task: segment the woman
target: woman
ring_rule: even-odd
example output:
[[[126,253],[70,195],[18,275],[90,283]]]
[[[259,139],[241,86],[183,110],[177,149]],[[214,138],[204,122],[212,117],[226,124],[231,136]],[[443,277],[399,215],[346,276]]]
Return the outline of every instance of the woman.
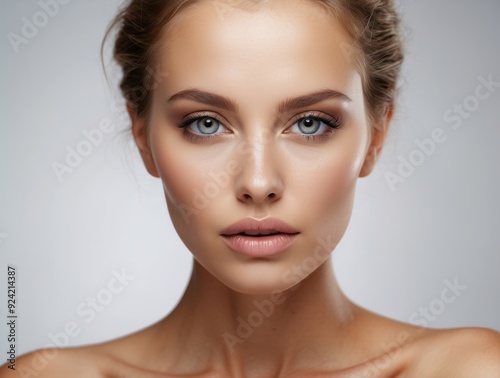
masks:
[[[162,179],[169,213],[178,234],[194,256],[193,274],[182,299],[171,313],[155,325],[131,335],[94,346],[44,351],[47,362],[41,370],[34,367],[35,353],[18,359],[18,369],[32,369],[37,377],[470,377],[500,377],[500,337],[496,332],[479,328],[440,330],[422,328],[390,320],[354,305],[340,290],[332,270],[331,253],[342,238],[350,218],[357,179],[369,175],[382,149],[394,111],[396,86],[403,55],[398,29],[399,21],[391,1],[305,0],[243,1],[206,0],[132,1],[116,19],[120,27],[115,46],[115,57],[124,72],[121,87],[127,101],[134,137],[149,174]],[[8,368],[4,366],[1,376],[8,376]]]

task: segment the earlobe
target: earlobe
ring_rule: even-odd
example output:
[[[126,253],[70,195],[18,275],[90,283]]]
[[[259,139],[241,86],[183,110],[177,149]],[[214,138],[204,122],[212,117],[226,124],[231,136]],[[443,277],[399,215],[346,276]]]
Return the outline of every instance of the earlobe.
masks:
[[[127,110],[129,114],[131,120],[132,126],[132,133],[136,144],[138,148],[142,158],[144,164],[147,170],[152,176],[156,177],[160,177],[153,158],[149,144],[147,136],[147,128],[146,119],[142,118],[138,118],[136,115],[134,106],[130,103],[127,103]]]
[[[368,176],[372,172],[375,165],[380,155],[386,138],[388,133],[390,123],[392,119],[393,115],[393,106],[392,104],[387,107],[387,110],[384,115],[376,126],[372,126],[373,130],[371,140],[365,158],[363,165],[361,169],[358,177],[362,178]]]

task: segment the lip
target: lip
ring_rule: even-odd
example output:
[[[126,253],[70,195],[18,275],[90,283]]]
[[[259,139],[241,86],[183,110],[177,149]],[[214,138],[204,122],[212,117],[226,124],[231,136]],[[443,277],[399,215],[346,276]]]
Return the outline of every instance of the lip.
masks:
[[[270,217],[262,220],[258,220],[251,218],[242,219],[225,229],[221,234],[226,245],[231,249],[246,256],[255,257],[264,257],[277,255],[286,249],[296,240],[300,232],[280,219]],[[273,235],[258,236],[245,235],[244,232],[261,233],[277,233]]]
[[[299,231],[280,219],[271,217],[260,220],[252,218],[246,218],[236,222],[222,231],[220,235],[226,236],[233,235],[241,233],[248,231],[253,232],[263,232],[261,233],[277,232],[285,234],[295,234],[299,233]]]
[[[231,235],[222,237],[227,246],[234,251],[250,257],[268,257],[276,255],[282,252],[292,244],[299,235],[300,234],[288,234],[280,233],[275,235],[263,236],[247,236],[240,234]]]

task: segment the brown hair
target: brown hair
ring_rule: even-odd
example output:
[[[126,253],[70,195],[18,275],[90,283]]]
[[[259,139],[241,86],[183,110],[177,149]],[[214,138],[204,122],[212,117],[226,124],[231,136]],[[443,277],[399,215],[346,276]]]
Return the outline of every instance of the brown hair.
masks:
[[[308,0],[320,5],[340,21],[352,41],[352,45],[341,46],[347,58],[352,60],[362,78],[367,114],[370,124],[376,126],[377,122],[395,102],[399,74],[404,55],[402,39],[400,35],[400,19],[392,0]],[[152,82],[154,78],[153,65],[153,51],[165,27],[169,25],[176,14],[186,7],[196,4],[199,0],[130,0],[127,4],[116,16],[109,27],[103,42],[103,46],[111,30],[118,28],[113,50],[113,57],[122,69],[123,74],[120,84],[121,91],[128,103],[132,105],[138,118],[148,116],[151,97]],[[253,5],[267,4],[270,0],[250,0]],[[232,0],[227,4],[242,6],[245,0]]]

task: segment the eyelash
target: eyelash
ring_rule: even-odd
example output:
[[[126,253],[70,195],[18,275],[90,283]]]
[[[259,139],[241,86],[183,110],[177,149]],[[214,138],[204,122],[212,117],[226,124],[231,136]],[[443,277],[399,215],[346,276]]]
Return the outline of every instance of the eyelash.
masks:
[[[315,112],[310,112],[310,113],[298,115],[293,117],[293,122],[292,126],[297,124],[298,122],[307,118],[310,118],[316,121],[319,121],[329,127],[328,131],[315,135],[302,134],[302,138],[308,141],[314,141],[327,139],[330,134],[334,133],[337,129],[341,128],[342,124],[339,117],[334,117]],[[195,141],[206,141],[212,138],[219,137],[219,134],[203,136],[198,135],[188,131],[187,129],[192,123],[201,119],[208,118],[213,119],[222,125],[224,124],[217,114],[199,113],[197,114],[188,116],[188,117],[180,121],[176,126],[183,129],[183,134],[188,140]]]

